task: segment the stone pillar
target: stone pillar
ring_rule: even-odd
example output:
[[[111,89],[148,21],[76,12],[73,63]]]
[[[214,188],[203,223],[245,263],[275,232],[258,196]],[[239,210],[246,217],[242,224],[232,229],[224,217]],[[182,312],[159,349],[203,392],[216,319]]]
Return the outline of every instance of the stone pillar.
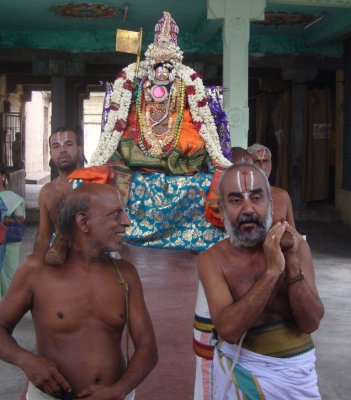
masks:
[[[53,131],[60,126],[64,126],[67,124],[66,109],[66,78],[61,75],[53,75],[51,79],[51,93],[52,109],[52,113],[51,126]]]
[[[285,68],[282,72],[283,80],[292,80],[292,98],[291,105],[292,109],[291,122],[290,147],[290,160],[289,183],[289,192],[294,209],[300,208],[302,204],[302,190],[304,166],[305,148],[305,117],[304,113],[305,109],[305,82],[308,81],[314,80],[318,73],[318,70],[310,68]]]
[[[223,84],[224,88],[229,89],[224,95],[224,106],[228,115],[231,135],[231,140],[232,146],[240,146],[246,148],[248,143],[249,116],[248,101],[248,73],[249,51],[250,25],[250,20],[264,19],[264,12],[266,5],[266,0],[208,0],[208,19],[223,19]]]
[[[301,204],[304,161],[304,132],[305,128],[304,121],[305,91],[305,85],[302,83],[294,83],[292,86],[292,99],[291,103],[292,107],[290,145],[290,160],[289,183],[289,192],[292,202],[294,208],[298,208]]]
[[[351,176],[350,172],[351,168],[351,97],[351,74],[350,70],[351,62],[351,39],[347,39],[344,43],[344,123],[343,146],[343,189],[350,191],[351,189]]]

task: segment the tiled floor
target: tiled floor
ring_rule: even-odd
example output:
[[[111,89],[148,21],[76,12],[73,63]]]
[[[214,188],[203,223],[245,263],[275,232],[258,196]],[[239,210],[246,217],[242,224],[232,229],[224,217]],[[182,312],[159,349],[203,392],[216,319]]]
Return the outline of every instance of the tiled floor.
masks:
[[[194,358],[192,350],[192,324],[197,287],[196,256],[186,251],[147,249],[126,246],[124,253],[137,267],[142,280],[147,304],[155,327],[159,350],[159,363],[137,391],[137,400],[192,400],[194,373]],[[350,310],[351,306],[351,228],[339,222],[324,223],[320,222],[304,222],[297,224],[301,233],[307,235],[307,239],[312,249],[315,264],[317,284],[326,310],[325,316],[318,331],[313,334],[317,353],[317,368],[319,376],[319,385],[323,400],[350,400],[351,382],[349,375],[349,367],[351,363],[351,353],[349,349],[349,337],[351,330]],[[1,383],[0,388],[0,400],[16,400],[23,387],[24,377],[16,368],[0,362]],[[19,342],[31,350],[35,348],[30,316],[26,315],[14,332]],[[25,240],[22,247],[22,258],[31,251],[37,228],[32,226],[27,229]]]

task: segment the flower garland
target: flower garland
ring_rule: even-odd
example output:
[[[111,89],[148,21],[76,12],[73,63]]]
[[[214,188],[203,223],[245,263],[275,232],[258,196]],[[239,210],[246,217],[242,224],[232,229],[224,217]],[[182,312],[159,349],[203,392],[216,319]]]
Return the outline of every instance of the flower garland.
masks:
[[[114,84],[111,99],[110,110],[107,123],[105,129],[100,138],[99,143],[90,161],[90,165],[101,165],[106,163],[114,153],[118,146],[119,141],[123,133],[127,126],[128,115],[132,99],[133,82],[135,77],[135,62],[126,67],[118,74]],[[174,60],[173,59],[177,74],[184,82],[192,119],[199,134],[205,142],[206,149],[210,156],[213,162],[218,164],[224,168],[232,164],[222,154],[218,135],[213,117],[207,103],[207,99],[204,86],[201,79],[194,70]],[[148,58],[140,64],[138,78],[146,78],[149,65],[153,65],[154,61]]]
[[[133,63],[124,68],[117,76],[113,86],[113,90],[111,97],[110,109],[104,131],[101,135],[98,145],[91,158],[90,165],[103,165],[109,160],[117,148],[120,139],[127,125],[128,114],[131,103],[132,97],[133,82],[135,73],[135,63]]]
[[[219,139],[213,116],[207,103],[207,98],[202,80],[198,74],[192,69],[184,65],[180,65],[177,70],[178,76],[183,79],[186,87],[191,116],[197,130],[204,141],[206,149],[209,154],[212,161],[223,167],[227,167],[231,165],[230,161],[226,159],[222,153]]]

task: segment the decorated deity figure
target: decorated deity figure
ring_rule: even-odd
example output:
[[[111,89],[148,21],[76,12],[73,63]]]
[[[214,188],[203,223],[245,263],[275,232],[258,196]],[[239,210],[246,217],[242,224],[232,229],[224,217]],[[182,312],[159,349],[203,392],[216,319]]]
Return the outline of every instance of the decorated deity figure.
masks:
[[[137,74],[135,64],[130,64],[117,75],[110,98],[109,111],[106,123],[97,148],[91,159],[91,165],[102,165],[107,164],[113,168],[128,168],[132,175],[128,204],[132,225],[128,232],[127,241],[133,244],[154,247],[183,248],[201,250],[223,238],[224,233],[204,217],[205,202],[215,173],[231,164],[223,154],[214,119],[208,104],[207,94],[201,78],[194,70],[182,63],[183,54],[177,44],[179,28],[168,12],[164,12],[163,18],[156,24],[154,42],[148,46],[145,56],[145,60],[141,62]],[[212,213],[206,212],[207,217]]]

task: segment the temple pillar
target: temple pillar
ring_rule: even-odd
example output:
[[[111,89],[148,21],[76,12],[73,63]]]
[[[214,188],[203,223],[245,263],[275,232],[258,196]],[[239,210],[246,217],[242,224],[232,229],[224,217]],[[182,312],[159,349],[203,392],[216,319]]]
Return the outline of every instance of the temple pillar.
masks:
[[[65,126],[67,122],[66,117],[66,77],[59,75],[53,75],[51,78],[51,93],[52,109],[51,126],[53,131],[60,126]]]
[[[224,107],[228,116],[231,135],[231,142],[232,146],[240,146],[246,148],[248,143],[249,116],[248,101],[248,75],[250,24],[250,20],[260,20],[264,19],[264,12],[266,5],[266,0],[249,0],[245,1],[239,0],[208,0],[207,10],[209,19],[219,19],[223,20],[223,88],[228,89],[224,94]]]
[[[305,130],[304,119],[305,97],[305,85],[302,83],[292,83],[292,99],[291,103],[292,107],[291,124],[290,147],[290,160],[289,183],[289,192],[291,199],[294,208],[298,208],[301,204],[304,161],[304,140]]]
[[[300,208],[302,204],[302,187],[304,168],[305,146],[305,82],[314,80],[318,73],[319,70],[307,68],[285,68],[282,72],[283,79],[292,81],[291,118],[290,151],[289,191],[294,210]]]
[[[52,131],[60,127],[67,127],[74,130],[81,135],[82,141],[84,136],[83,129],[83,105],[84,97],[81,93],[85,93],[86,85],[81,80],[74,77],[68,77],[61,75],[53,75],[51,79],[51,90],[52,112],[51,125]],[[51,165],[51,179],[57,176],[57,170]]]
[[[83,129],[83,106],[84,98],[86,90],[86,84],[80,79],[74,77],[70,78],[67,78],[66,95],[66,116],[67,114],[66,122],[67,126],[78,132]]]

